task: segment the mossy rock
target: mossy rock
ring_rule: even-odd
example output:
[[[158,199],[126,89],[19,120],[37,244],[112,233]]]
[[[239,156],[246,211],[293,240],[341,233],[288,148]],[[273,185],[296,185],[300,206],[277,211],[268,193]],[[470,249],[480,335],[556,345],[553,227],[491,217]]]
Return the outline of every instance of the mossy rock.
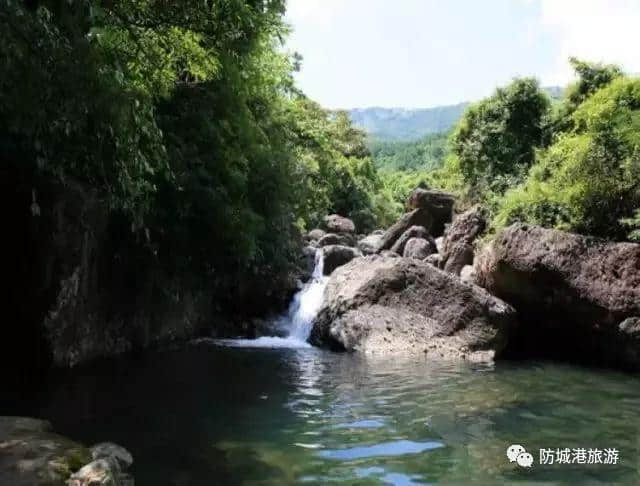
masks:
[[[49,486],[65,485],[70,475],[92,460],[89,449],[74,441],[50,431],[51,426],[48,422],[24,417],[0,417],[0,484],[10,484],[16,486],[28,485]]]

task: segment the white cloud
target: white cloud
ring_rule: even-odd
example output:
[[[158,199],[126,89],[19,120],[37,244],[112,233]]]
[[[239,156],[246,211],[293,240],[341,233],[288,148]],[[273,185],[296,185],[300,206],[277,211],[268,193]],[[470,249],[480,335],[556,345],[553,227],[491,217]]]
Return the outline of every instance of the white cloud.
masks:
[[[541,0],[541,19],[544,26],[552,30],[559,40],[555,64],[544,77],[545,83],[562,84],[571,79],[573,73],[568,63],[568,57],[575,56],[585,60],[619,64],[627,72],[640,72],[640,57],[637,52],[640,41],[640,3],[636,0]]]

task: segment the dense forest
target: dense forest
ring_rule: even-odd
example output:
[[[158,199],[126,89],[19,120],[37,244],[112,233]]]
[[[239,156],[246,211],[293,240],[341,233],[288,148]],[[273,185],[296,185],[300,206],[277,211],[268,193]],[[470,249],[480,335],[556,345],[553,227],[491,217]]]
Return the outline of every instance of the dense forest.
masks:
[[[559,90],[541,89],[535,79],[516,79],[508,86],[497,89],[493,95],[469,106],[451,133],[431,135],[414,142],[371,142],[374,163],[380,170],[387,187],[395,188],[398,197],[411,190],[402,183],[444,188],[462,196],[462,207],[479,202],[489,209],[493,219],[492,230],[520,221],[618,240],[640,239],[640,110],[640,79],[627,76],[616,66],[596,64],[570,59],[578,79],[561,94]]]
[[[208,297],[217,315],[263,312],[272,304],[254,299],[295,274],[302,233],[317,226],[326,214],[337,213],[352,218],[360,234],[389,225],[403,212],[407,195],[416,187],[441,188],[461,196],[461,207],[480,201],[491,211],[493,230],[519,220],[614,239],[640,238],[640,80],[625,76],[618,68],[572,61],[579,78],[556,102],[532,79],[518,79],[486,99],[470,105],[450,134],[434,134],[413,142],[373,142],[351,123],[348,112],[325,110],[297,89],[293,77],[302,60],[283,48],[289,28],[284,21],[285,0],[198,2],[121,2],[48,0],[39,2],[5,1],[0,7],[2,77],[0,95],[0,145],[4,154],[2,198],[14,231],[8,239],[6,297],[15,302],[10,320],[33,323],[19,330],[30,340],[59,293],[58,281],[77,277],[76,260],[102,268],[95,277],[81,277],[110,296],[98,307],[111,316],[114,308],[139,309],[139,293],[155,295],[154,300],[185,301],[180,289],[191,288]]]
[[[216,315],[265,312],[256,295],[265,295],[295,273],[301,231],[315,227],[327,213],[339,213],[352,218],[363,232],[392,219],[401,208],[388,195],[372,162],[364,133],[354,128],[345,112],[329,113],[297,90],[292,78],[302,59],[283,48],[289,28],[284,22],[285,0],[245,0],[165,2],[44,0],[38,3],[9,0],[0,4],[1,47],[0,140],[4,161],[1,171],[3,205],[10,216],[5,296],[13,303],[6,320],[31,324],[16,327],[17,341],[34,339],[63,282],[76,277],[97,289],[105,289],[98,312],[115,320],[123,312],[135,313],[141,306],[139,294],[152,295],[153,302],[185,302],[185,287],[211,297]],[[97,312],[84,298],[84,314]],[[100,271],[83,271],[93,265]]]

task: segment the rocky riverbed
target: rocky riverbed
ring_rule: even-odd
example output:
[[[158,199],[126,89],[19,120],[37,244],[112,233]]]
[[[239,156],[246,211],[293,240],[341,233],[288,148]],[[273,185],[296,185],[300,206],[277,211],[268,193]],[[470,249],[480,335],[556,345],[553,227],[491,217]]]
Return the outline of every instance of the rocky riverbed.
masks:
[[[407,213],[388,229],[358,236],[352,222],[337,215],[327,216],[324,229],[316,229],[308,233],[305,255],[313,255],[319,247],[326,257],[325,274],[331,275],[311,337],[313,344],[343,350],[382,353],[424,353],[429,359],[454,359],[489,360],[502,357],[519,358],[536,357],[640,370],[640,245],[632,243],[613,243],[560,231],[519,224],[509,227],[481,243],[486,226],[486,211],[478,205],[456,215],[454,195],[417,188],[407,200]]]

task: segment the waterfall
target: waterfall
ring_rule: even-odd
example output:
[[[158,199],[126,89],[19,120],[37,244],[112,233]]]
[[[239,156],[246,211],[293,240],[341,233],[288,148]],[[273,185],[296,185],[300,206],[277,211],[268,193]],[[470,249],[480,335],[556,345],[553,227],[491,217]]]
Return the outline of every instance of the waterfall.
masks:
[[[321,306],[324,292],[328,278],[323,275],[324,257],[322,250],[318,248],[315,255],[315,264],[311,279],[300,291],[295,294],[286,317],[283,323],[288,332],[288,338],[306,342],[310,335],[312,328],[313,322]]]
[[[286,314],[277,319],[275,324],[287,333],[286,337],[265,336],[255,339],[226,339],[217,341],[222,345],[241,347],[289,347],[296,348],[310,346],[307,342],[313,326],[313,322],[320,308],[328,278],[323,275],[324,257],[322,249],[316,250],[314,268],[311,278],[294,296]]]

